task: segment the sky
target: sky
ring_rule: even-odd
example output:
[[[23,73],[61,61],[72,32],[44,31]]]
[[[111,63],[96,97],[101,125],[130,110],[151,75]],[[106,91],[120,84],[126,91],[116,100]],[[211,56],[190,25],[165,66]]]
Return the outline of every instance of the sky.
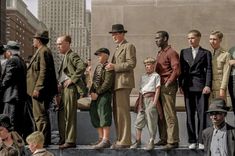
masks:
[[[37,14],[37,6],[38,0],[23,0],[26,4],[27,5],[29,10],[34,14],[34,16],[38,17]],[[91,0],[86,0],[87,9],[91,10]]]

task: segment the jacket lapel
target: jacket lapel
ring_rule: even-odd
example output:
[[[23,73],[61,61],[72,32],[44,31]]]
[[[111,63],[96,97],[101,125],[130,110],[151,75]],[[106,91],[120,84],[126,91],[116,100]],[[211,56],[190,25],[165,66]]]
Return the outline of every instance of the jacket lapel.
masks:
[[[198,52],[194,60],[194,63],[193,64],[197,63],[201,58],[201,57],[203,53],[203,50],[202,52],[201,47],[199,47]]]
[[[31,59],[31,60],[27,68],[28,70],[32,64],[37,57],[39,53],[39,51],[43,48],[41,47],[42,48],[38,49]]]
[[[115,53],[116,58],[117,57],[121,54],[124,49],[123,47],[126,42],[127,44],[127,41],[125,39]]]
[[[193,58],[192,53],[192,49],[190,48],[188,48],[185,53],[185,58],[186,62],[190,65],[188,66],[192,66],[194,61]]]

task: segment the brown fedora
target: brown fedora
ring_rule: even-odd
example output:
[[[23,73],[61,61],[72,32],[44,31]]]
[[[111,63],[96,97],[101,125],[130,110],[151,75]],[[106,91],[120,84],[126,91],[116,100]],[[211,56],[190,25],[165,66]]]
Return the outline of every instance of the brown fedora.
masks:
[[[112,26],[112,30],[108,33],[127,33],[127,30],[125,30],[123,25],[121,24],[115,24],[113,25]]]
[[[49,34],[49,32],[48,31],[44,31],[42,32],[38,32],[32,37],[35,38],[44,39],[49,40],[49,36],[48,38]]]

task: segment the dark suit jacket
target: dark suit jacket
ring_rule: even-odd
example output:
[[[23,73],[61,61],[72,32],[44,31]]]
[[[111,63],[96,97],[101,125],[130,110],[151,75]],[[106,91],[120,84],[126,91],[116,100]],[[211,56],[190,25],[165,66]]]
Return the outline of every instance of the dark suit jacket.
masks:
[[[231,156],[235,156],[235,128],[228,124],[226,124],[227,128],[227,139],[228,155]],[[213,132],[214,128],[213,127],[209,127],[204,130],[202,135],[203,143],[205,147],[204,152],[205,150],[205,156],[211,156],[210,149],[210,147],[212,139]]]
[[[19,55],[15,54],[6,62],[6,66],[3,72],[2,79],[2,84],[1,88],[3,92],[3,102],[8,102],[21,101],[26,99],[26,94],[27,96],[26,89],[26,65],[25,63]]]
[[[211,88],[212,84],[212,59],[211,52],[207,50],[200,47],[194,60],[192,54],[192,49],[190,48],[185,49],[181,50],[180,57],[181,74],[179,78],[179,87],[182,87],[184,91],[202,91],[205,86],[207,86]]]
[[[56,93],[57,95],[57,83],[55,71],[54,62],[52,54],[49,48],[45,46],[42,46],[41,48],[37,50],[37,51],[31,60],[27,69],[27,91],[28,95],[32,96],[33,91],[35,90],[39,91],[40,95],[38,100],[42,101],[49,98],[49,101]]]

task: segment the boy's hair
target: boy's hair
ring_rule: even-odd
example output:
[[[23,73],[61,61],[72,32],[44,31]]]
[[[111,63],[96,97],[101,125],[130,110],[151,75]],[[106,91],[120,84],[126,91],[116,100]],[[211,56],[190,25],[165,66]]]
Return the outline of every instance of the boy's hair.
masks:
[[[213,31],[212,30],[211,35],[215,35],[216,36],[220,39],[222,40],[223,36],[223,33],[220,31]]]
[[[15,148],[12,146],[11,146],[1,149],[0,154],[0,156],[19,156],[19,151]]]
[[[36,131],[34,132],[27,137],[26,140],[28,144],[32,143],[36,144],[40,144],[43,145],[44,143],[44,134],[43,136],[42,132]]]
[[[147,57],[143,62],[145,63],[143,64],[152,63],[150,64],[155,64],[156,63],[156,59],[152,57]]]
[[[199,31],[195,29],[191,30],[187,33],[190,34],[191,34],[191,33],[198,37],[201,37],[201,35],[200,31]]]

